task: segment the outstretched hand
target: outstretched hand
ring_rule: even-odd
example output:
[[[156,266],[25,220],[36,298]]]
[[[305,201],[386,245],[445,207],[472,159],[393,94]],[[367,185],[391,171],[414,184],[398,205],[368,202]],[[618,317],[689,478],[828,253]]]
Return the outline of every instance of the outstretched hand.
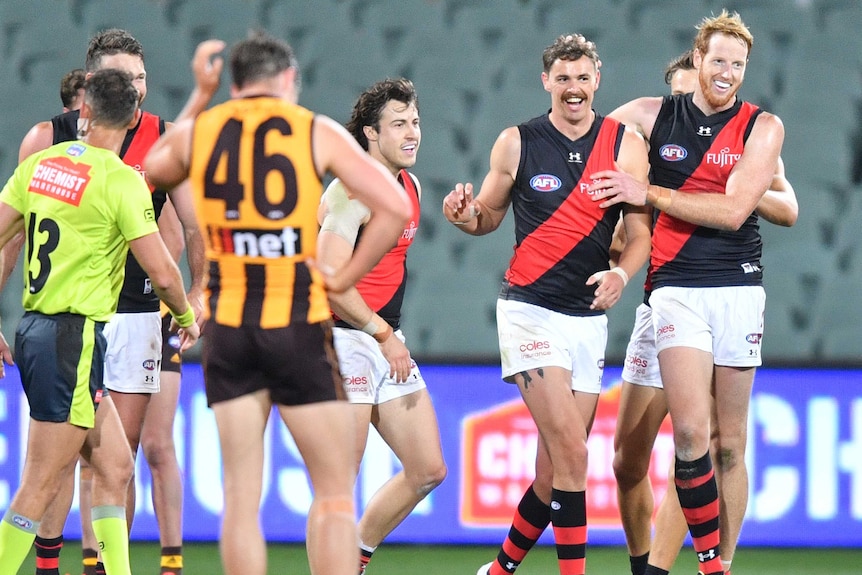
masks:
[[[456,225],[464,225],[479,215],[481,209],[480,204],[473,198],[473,185],[470,183],[464,184],[458,183],[455,187],[443,200],[443,212],[448,221]]]

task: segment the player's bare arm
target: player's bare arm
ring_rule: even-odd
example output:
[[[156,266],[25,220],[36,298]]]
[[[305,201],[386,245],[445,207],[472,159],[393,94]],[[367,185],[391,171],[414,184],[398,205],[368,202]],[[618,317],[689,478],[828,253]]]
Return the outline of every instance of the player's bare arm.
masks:
[[[587,280],[588,285],[598,283],[591,309],[609,309],[618,301],[629,278],[635,275],[648,259],[651,245],[651,228],[652,210],[648,207],[626,206],[622,217],[626,240],[625,244],[620,253],[617,265],[609,272],[605,271],[594,274]],[[648,180],[649,165],[647,153],[642,136],[632,128],[627,128],[623,138],[617,163],[617,167],[644,185]]]
[[[154,290],[161,300],[165,302],[174,317],[182,316],[190,311],[190,305],[186,298],[181,274],[159,234],[155,232],[130,241],[129,246],[135,258],[150,278]],[[200,334],[198,324],[192,321],[190,325],[182,327],[180,331],[181,343],[181,350],[185,350],[193,346]]]
[[[202,41],[198,46],[192,59],[191,66],[195,80],[195,86],[188,100],[178,116],[176,121],[195,117],[208,106],[212,98],[218,90],[220,83],[220,77],[224,64],[224,59],[217,55],[224,50],[225,42],[215,39]]]
[[[647,144],[663,101],[661,97],[643,97],[631,101],[622,105],[609,114],[609,117],[623,123],[629,128],[633,129],[643,136]]]
[[[360,227],[368,221],[368,211],[357,199],[349,200],[347,190],[341,190],[342,196],[336,198],[327,193],[327,199],[322,202],[319,217],[321,228],[318,238],[317,251],[317,262],[322,268],[340,269],[345,265],[352,255]],[[410,374],[411,362],[410,353],[405,344],[397,337],[389,324],[369,307],[357,289],[353,286],[340,293],[329,292],[330,306],[336,315],[354,327],[372,335],[381,347],[381,351],[390,365],[390,377],[395,377],[398,382],[405,382]]]
[[[443,200],[443,212],[448,221],[456,225],[463,231],[472,235],[485,235],[497,229],[505,217],[511,202],[511,193],[520,160],[521,142],[520,133],[517,127],[509,127],[499,135],[491,151],[489,170],[484,179],[478,195],[474,198],[472,184],[458,183]]]
[[[798,204],[794,188],[785,175],[783,160],[779,157],[777,169],[769,188],[758,204],[756,211],[760,217],[773,224],[791,228],[796,222],[798,217]]]

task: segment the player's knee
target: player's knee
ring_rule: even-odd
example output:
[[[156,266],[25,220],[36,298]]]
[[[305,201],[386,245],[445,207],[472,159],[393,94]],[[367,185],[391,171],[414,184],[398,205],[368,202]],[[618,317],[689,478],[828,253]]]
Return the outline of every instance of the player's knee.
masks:
[[[142,438],[141,447],[144,455],[150,467],[161,467],[165,462],[169,462],[171,458],[176,459],[175,448],[172,439],[159,437],[157,438],[146,436]]]
[[[744,453],[736,449],[723,447],[719,447],[716,451],[715,456],[715,464],[723,473],[731,470],[744,461]]]
[[[622,451],[617,451],[614,458],[612,467],[617,482],[620,488],[625,489],[635,486],[647,476],[649,465],[649,459],[628,457],[623,455]]]

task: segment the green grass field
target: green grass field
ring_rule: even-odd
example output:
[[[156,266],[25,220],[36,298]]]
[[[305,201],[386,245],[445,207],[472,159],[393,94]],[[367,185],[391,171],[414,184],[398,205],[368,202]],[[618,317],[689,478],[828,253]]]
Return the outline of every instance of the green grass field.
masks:
[[[478,567],[494,557],[497,548],[482,546],[419,546],[394,544],[381,547],[367,571],[367,575],[474,575]],[[733,567],[733,575],[858,575],[862,570],[862,549],[842,550],[830,550],[741,548],[737,553]],[[306,563],[304,546],[298,545],[270,544],[269,549],[269,573],[283,575],[307,575],[309,571]],[[587,572],[592,575],[625,575],[629,573],[628,561],[625,549],[621,547],[593,547],[588,550]],[[215,575],[221,573],[217,544],[207,543],[186,544],[184,548],[185,575]],[[558,573],[553,547],[541,546],[532,551],[517,572],[522,575],[550,575]],[[133,542],[131,552],[133,575],[158,575],[158,550],[157,544]],[[77,542],[68,542],[64,548],[61,560],[61,574],[80,575],[80,548]],[[686,548],[671,575],[694,575],[697,571],[691,549]],[[31,575],[35,572],[32,554],[19,573],[23,575]]]

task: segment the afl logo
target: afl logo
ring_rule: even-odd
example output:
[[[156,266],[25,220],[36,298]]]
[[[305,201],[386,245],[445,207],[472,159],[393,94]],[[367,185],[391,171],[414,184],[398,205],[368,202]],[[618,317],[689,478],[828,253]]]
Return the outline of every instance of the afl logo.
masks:
[[[746,336],[746,341],[751,344],[755,344],[756,345],[761,343],[762,335],[761,333],[751,333]]]
[[[675,144],[666,144],[659,149],[659,154],[662,159],[673,162],[680,161],[687,157],[687,152],[685,148]]]
[[[151,359],[147,359],[142,363],[142,367],[146,370],[151,371],[155,370],[156,366],[156,361]]]
[[[539,174],[531,178],[530,183],[531,188],[539,192],[552,192],[558,190],[562,184],[561,180],[556,176],[548,174]]]

